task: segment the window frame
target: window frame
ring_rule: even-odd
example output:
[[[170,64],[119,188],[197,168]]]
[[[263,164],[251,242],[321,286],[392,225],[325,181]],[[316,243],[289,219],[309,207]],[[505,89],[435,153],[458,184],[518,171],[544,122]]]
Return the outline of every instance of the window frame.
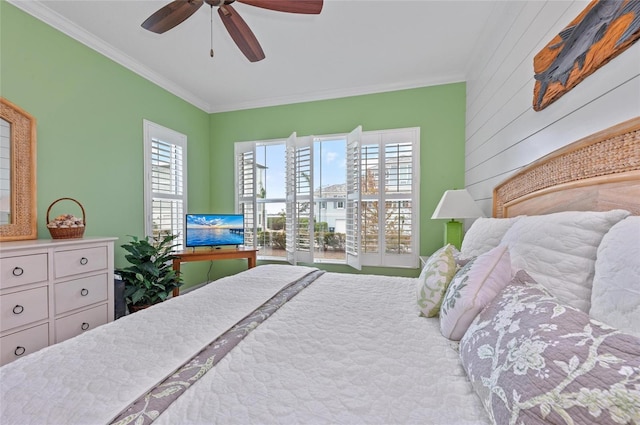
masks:
[[[245,245],[254,248],[258,248],[258,237],[260,225],[257,216],[262,205],[271,204],[281,204],[286,208],[286,198],[271,198],[267,195],[264,199],[258,196],[258,180],[257,176],[258,170],[258,148],[271,145],[277,145],[286,146],[286,138],[284,139],[274,139],[253,141],[235,142],[234,147],[234,185],[235,189],[234,200],[235,213],[245,214],[246,207],[254,212],[254,216],[253,223],[245,217]],[[252,197],[247,194],[241,187],[242,182],[245,177],[239,172],[238,165],[241,160],[241,156],[251,162],[250,168],[253,170],[253,186],[250,190]],[[286,261],[286,254],[282,256],[259,255],[257,259],[272,261]]]
[[[184,249],[184,232],[185,228],[184,217],[187,211],[188,201],[187,197],[188,191],[187,172],[188,168],[187,159],[187,136],[183,134],[148,120],[143,119],[144,178],[144,206],[145,228],[145,236],[150,237],[154,237],[153,220],[153,203],[154,199],[164,199],[181,203],[181,211],[179,219],[173,220],[171,227],[172,233],[178,235],[176,241],[177,245],[175,249],[180,250]],[[182,169],[177,179],[172,182],[180,186],[181,194],[170,194],[153,191],[153,142],[157,141],[181,148],[181,157]]]
[[[357,231],[350,243],[347,235],[347,245],[346,260],[335,261],[339,264],[347,264],[358,269],[364,266],[410,268],[417,268],[419,263],[420,231],[419,227],[420,171],[420,127],[370,131],[363,131],[359,127],[351,133],[310,136],[304,137],[308,141],[307,137],[313,140],[319,140],[344,137],[347,142],[346,150],[350,150],[349,139],[353,139],[351,149],[358,153],[352,158],[358,165],[352,176],[358,175],[356,191],[350,195],[346,194],[343,207],[347,218],[347,228],[349,228],[348,218],[350,213],[355,217],[359,217],[358,223],[352,223],[352,227]],[[378,207],[378,217],[385,217],[386,202],[400,202],[399,208],[410,208],[411,230],[410,253],[387,253],[385,246],[385,225],[378,225],[377,235],[378,251],[374,253],[362,253],[361,237],[362,218],[358,212],[362,207],[362,200],[376,200]],[[385,176],[387,168],[386,161],[385,146],[408,143],[411,147],[411,190],[398,193],[385,193],[386,181]],[[358,194],[363,165],[360,153],[361,147],[373,144],[378,146],[378,165],[377,170],[378,192],[375,196]],[[237,157],[240,146],[244,150],[267,144],[287,144],[287,139],[266,140],[236,143],[236,167],[238,166]],[[300,254],[294,247],[288,247],[288,258],[294,262],[302,260],[293,254]],[[398,176],[406,174],[399,169],[394,176],[398,185],[407,183]],[[319,202],[316,208],[321,209],[322,202],[330,200],[322,198],[315,199],[311,193],[311,204]],[[294,132],[288,142],[290,146],[294,146],[296,137]],[[287,261],[285,257],[268,257],[263,259]],[[312,258],[313,263],[324,263],[332,261]],[[240,205],[236,196],[236,212],[239,212]],[[310,218],[310,231],[315,232]],[[409,167],[405,164],[402,169],[405,170]],[[254,202],[258,199],[254,193]],[[296,240],[293,234],[290,240]]]
[[[411,206],[411,254],[401,254],[387,253],[385,243],[385,226],[378,225],[378,252],[360,252],[360,261],[362,266],[375,266],[405,268],[415,268],[419,267],[420,223],[419,204],[420,196],[420,127],[370,131],[363,131],[361,141],[360,148],[367,146],[378,146],[378,165],[376,177],[378,181],[378,193],[374,195],[368,194],[362,189],[360,197],[362,202],[369,201],[377,202],[378,208],[378,217],[386,217],[386,202],[392,201],[407,202],[405,198],[410,198]],[[410,143],[412,151],[411,156],[411,177],[412,181],[410,195],[408,196],[404,193],[387,193],[381,189],[386,187],[387,178],[386,167],[386,145],[393,145],[399,143]]]

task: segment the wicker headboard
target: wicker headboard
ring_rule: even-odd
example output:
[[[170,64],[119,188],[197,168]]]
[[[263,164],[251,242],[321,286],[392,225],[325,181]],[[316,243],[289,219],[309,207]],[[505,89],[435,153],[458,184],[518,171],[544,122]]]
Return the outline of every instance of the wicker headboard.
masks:
[[[628,210],[635,215],[640,215],[640,116],[586,137],[549,154],[525,167],[495,188],[493,196],[493,217],[511,217],[519,215],[537,215],[569,210],[600,211],[619,208]]]

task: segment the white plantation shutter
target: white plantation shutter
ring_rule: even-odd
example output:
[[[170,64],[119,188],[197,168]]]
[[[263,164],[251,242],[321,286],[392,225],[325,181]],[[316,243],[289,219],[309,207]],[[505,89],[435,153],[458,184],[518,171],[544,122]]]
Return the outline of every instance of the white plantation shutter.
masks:
[[[186,176],[186,157],[187,139],[184,135],[146,120],[144,124],[145,160],[145,232],[147,236],[160,237],[170,234],[178,235],[176,242],[182,248],[184,240],[184,216],[187,203]]]
[[[361,170],[360,147],[360,141],[363,129],[359,126],[347,136],[347,152],[346,156],[347,168],[347,184],[346,219],[346,246],[347,264],[354,268],[361,270],[361,219],[360,215],[361,201]]]
[[[372,258],[372,254],[377,255],[380,251],[380,238],[382,233],[379,219],[380,215],[379,206],[381,201],[379,192],[380,180],[380,145],[377,137],[372,145],[367,139],[361,141],[359,151],[360,159],[359,163],[361,168],[359,176],[361,180],[360,196],[361,218],[361,256]]]
[[[419,197],[420,189],[419,158],[420,128],[411,128],[363,132],[360,126],[347,135],[332,135],[331,139],[346,140],[346,154],[345,158],[346,180],[346,193],[340,192],[340,209],[344,208],[344,220],[339,223],[346,233],[345,256],[347,264],[357,269],[364,266],[405,267],[418,268],[419,236]],[[286,258],[291,263],[314,261],[315,238],[314,207],[314,188],[319,190],[320,195],[316,195],[322,212],[327,208],[329,198],[323,198],[321,188],[315,188],[315,183],[322,185],[321,171],[314,183],[314,142],[322,138],[298,137],[293,133],[285,143],[285,204]],[[237,160],[236,167],[238,194],[238,202],[244,213],[256,211],[256,200],[259,196],[254,183],[256,174],[255,146],[261,142],[236,143]],[[240,156],[237,148],[246,145]],[[321,254],[315,261],[326,260]]]
[[[411,142],[398,142],[395,138],[384,145],[385,161],[384,165],[385,173],[384,192],[385,198],[385,224],[384,246],[386,254],[410,254],[414,248],[412,244],[413,215],[412,210],[412,193],[414,185],[412,170],[413,147]]]
[[[302,262],[313,263],[314,238],[314,193],[313,165],[314,161],[313,148],[313,137],[308,136],[296,139],[296,152],[295,156],[296,164],[295,184],[296,198],[295,212],[297,216],[296,239],[295,244],[297,261]]]
[[[297,261],[295,246],[297,222],[297,216],[294,210],[296,202],[295,177],[296,173],[295,154],[295,148],[296,134],[295,132],[287,139],[285,148],[286,164],[285,180],[286,188],[286,212],[285,223],[286,245],[286,257],[288,262],[296,266]]]
[[[362,172],[361,208],[362,212],[362,238],[361,263],[367,265],[381,265],[389,267],[417,267],[419,246],[419,130],[419,128],[368,132],[364,134],[360,149]]]
[[[292,264],[299,262],[313,263],[314,235],[313,209],[314,205],[313,196],[313,136],[298,138],[294,132],[286,142],[286,242],[287,260]]]
[[[256,247],[257,243],[256,194],[256,170],[256,161],[255,144],[251,142],[247,143],[235,143],[236,173],[235,177],[236,199],[236,212],[244,215],[244,228],[245,246]]]

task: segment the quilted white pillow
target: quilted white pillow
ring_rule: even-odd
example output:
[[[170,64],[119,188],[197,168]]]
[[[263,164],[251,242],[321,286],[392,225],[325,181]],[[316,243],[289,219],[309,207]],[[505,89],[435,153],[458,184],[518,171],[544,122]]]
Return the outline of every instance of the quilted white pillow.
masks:
[[[509,252],[505,245],[500,245],[471,260],[456,273],[447,290],[440,311],[440,326],[442,335],[451,340],[460,340],[476,316],[512,279]]]
[[[432,254],[427,261],[420,275],[416,286],[417,296],[417,301],[421,314],[427,317],[434,317],[438,315],[443,298],[446,290],[457,269],[455,258],[459,251],[452,244],[448,244]]]
[[[586,212],[570,211],[538,216],[526,216],[517,221],[507,232],[501,241],[509,247],[513,273],[524,268],[532,278],[545,287],[563,303],[568,304],[585,312],[589,312],[596,253],[602,239],[612,226],[629,215],[629,211],[619,210],[603,212]]]
[[[464,236],[460,251],[460,257],[465,259],[475,257],[482,254],[499,245],[504,235],[507,231],[521,216],[511,218],[480,218],[476,219]]]
[[[640,216],[630,216],[614,225],[604,237],[598,249],[591,298],[590,316],[609,325],[630,333],[640,336]]]

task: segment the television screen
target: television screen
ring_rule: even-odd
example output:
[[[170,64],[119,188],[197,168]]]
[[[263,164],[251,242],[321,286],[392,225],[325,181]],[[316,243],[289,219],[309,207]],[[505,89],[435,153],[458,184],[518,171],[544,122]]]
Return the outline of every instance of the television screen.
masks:
[[[233,245],[244,245],[244,219],[242,214],[186,214],[186,247]]]

